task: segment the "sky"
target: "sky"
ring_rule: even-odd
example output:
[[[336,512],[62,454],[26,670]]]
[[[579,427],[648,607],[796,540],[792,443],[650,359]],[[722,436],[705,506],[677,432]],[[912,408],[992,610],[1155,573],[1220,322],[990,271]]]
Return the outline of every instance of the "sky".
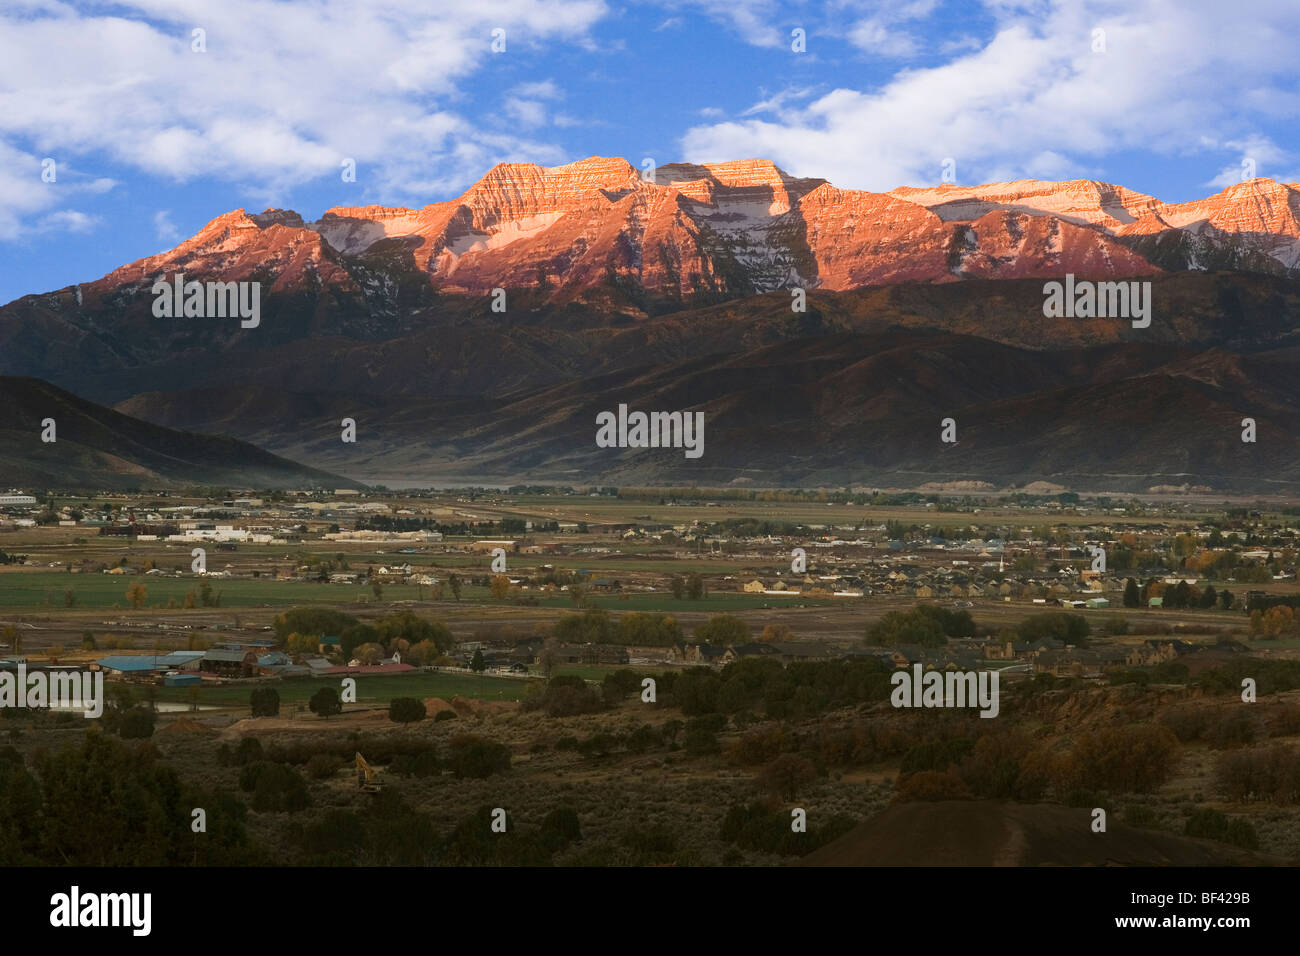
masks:
[[[904,185],[967,184],[1022,179],[1103,179],[1174,203],[1208,195],[1251,175],[1300,181],[1300,57],[1300,2],[1269,0],[1234,6],[1218,0],[967,0],[823,0],[678,0],[616,3],[603,0],[125,0],[113,3],[0,0],[0,302],[97,278],[123,264],[170,248],[230,209],[291,208],[311,221],[333,205],[421,205],[455,198],[498,161],[560,165],[590,156],[622,156],[634,165],[766,158],[793,175],[823,177],[840,187],[883,191]]]

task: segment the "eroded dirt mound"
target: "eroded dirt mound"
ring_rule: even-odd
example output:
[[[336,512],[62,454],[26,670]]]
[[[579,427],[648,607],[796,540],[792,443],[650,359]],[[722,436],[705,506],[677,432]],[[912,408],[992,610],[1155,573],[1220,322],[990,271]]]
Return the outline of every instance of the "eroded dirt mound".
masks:
[[[798,861],[800,866],[1144,866],[1277,865],[1288,861],[1215,842],[1109,822],[1105,833],[1093,833],[1091,810],[1047,804],[1019,804],[1000,801],[940,801],[896,804],[867,820],[843,836]]]
[[[185,734],[195,734],[210,735],[218,733],[217,729],[204,725],[189,717],[183,716],[172,721],[159,729],[158,733]]]

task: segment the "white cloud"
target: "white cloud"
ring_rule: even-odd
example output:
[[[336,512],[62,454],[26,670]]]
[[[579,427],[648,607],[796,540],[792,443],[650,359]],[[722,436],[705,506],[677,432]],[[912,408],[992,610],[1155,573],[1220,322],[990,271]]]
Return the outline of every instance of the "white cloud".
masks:
[[[158,210],[153,217],[153,224],[157,238],[167,244],[173,245],[181,239],[181,234],[171,219],[170,210]]]
[[[764,98],[742,112],[742,116],[754,115],[760,113],[780,113],[784,108],[786,103],[807,98],[813,95],[814,89],[807,87],[801,88],[789,88],[768,96],[763,90]]]
[[[0,241],[17,239],[27,231],[86,231],[96,223],[93,217],[69,209],[62,216],[52,212],[56,207],[74,201],[80,196],[102,194],[117,185],[114,180],[107,178],[90,178],[60,155],[35,154],[13,147],[0,139]],[[43,179],[46,159],[53,160],[52,172],[53,182]]]
[[[60,232],[87,233],[93,230],[101,221],[98,216],[88,214],[75,210],[61,210],[41,217],[34,228],[34,232]]]
[[[0,3],[0,149],[111,163],[180,181],[211,176],[240,184],[269,198],[317,177],[336,175],[341,158],[352,157],[372,178],[358,183],[364,193],[390,201],[428,201],[427,188],[464,187],[493,162],[537,149],[536,159],[556,157],[554,145],[533,143],[523,131],[497,132],[460,113],[460,86],[498,58],[543,42],[578,42],[606,12],[605,0],[478,0],[471,4],[400,0],[322,0],[313,4],[267,3],[262,0],[124,0],[109,7],[94,5],[87,11],[60,4]],[[28,184],[14,185],[12,166],[0,162],[0,236],[15,234],[23,218],[45,207],[48,199]],[[523,104],[559,98],[554,82],[526,83],[511,116],[537,120],[538,109]],[[490,47],[493,28],[506,30],[507,52],[494,55]],[[206,30],[206,52],[191,51],[191,30]]]
[[[777,115],[695,126],[682,139],[684,159],[697,162],[756,155],[771,158],[796,175],[821,175],[842,186],[886,190],[902,184],[936,184],[944,156],[957,159],[961,183],[1085,170],[1113,151],[1145,150],[1172,155],[1217,148],[1209,144],[1247,139],[1280,110],[1299,111],[1295,95],[1297,68],[1289,38],[1300,32],[1300,6],[1286,0],[1260,0],[1245,17],[1225,10],[1217,0],[1192,0],[1174,5],[1158,0],[1084,0],[1068,4],[988,0],[985,11],[995,20],[994,34],[977,49],[936,67],[902,70],[878,89],[837,88],[796,109],[784,105]],[[1107,53],[1092,53],[1092,29],[1106,30]],[[1207,178],[1225,161],[1222,148],[1207,161]],[[1260,96],[1258,90],[1288,90],[1290,95]]]

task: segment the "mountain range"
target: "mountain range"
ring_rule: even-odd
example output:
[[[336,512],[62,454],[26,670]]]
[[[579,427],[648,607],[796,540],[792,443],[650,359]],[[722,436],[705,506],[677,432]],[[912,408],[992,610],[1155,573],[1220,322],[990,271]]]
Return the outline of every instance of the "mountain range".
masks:
[[[1300,184],[1253,178],[1199,201],[1173,204],[1115,185],[1086,180],[856,191],[793,176],[762,160],[638,169],[621,159],[593,158],[564,166],[498,165],[457,199],[417,208],[335,207],[312,222],[289,210],[225,213],[173,249],[130,263],[95,281],[21,298],[0,308],[0,375],[37,377],[138,419],[175,429],[232,436],[316,467],[362,480],[420,484],[527,479],[614,483],[896,484],[967,479],[1005,485],[1045,479],[1080,487],[1140,488],[1167,483],[1278,490],[1300,483],[1294,366],[1300,331]],[[594,444],[595,414],[623,403],[649,410],[705,412],[707,453],[694,462],[668,450],[602,449]],[[1150,282],[1154,317],[1146,329],[1120,319],[1045,318],[1043,285],[1065,277]],[[244,329],[237,318],[155,317],[154,282],[184,280],[261,283],[261,321]],[[939,420],[957,421],[958,442],[939,442]],[[1241,442],[1241,420],[1256,417],[1258,442]],[[356,444],[338,439],[345,416],[357,420]]]

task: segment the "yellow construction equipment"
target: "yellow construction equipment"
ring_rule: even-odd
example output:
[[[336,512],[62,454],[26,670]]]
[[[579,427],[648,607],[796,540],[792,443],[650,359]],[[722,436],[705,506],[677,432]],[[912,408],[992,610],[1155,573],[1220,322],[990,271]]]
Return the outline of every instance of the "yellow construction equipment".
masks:
[[[379,793],[384,785],[376,782],[376,772],[368,763],[360,753],[355,752],[355,764],[357,772],[357,781],[359,790],[368,793]]]

